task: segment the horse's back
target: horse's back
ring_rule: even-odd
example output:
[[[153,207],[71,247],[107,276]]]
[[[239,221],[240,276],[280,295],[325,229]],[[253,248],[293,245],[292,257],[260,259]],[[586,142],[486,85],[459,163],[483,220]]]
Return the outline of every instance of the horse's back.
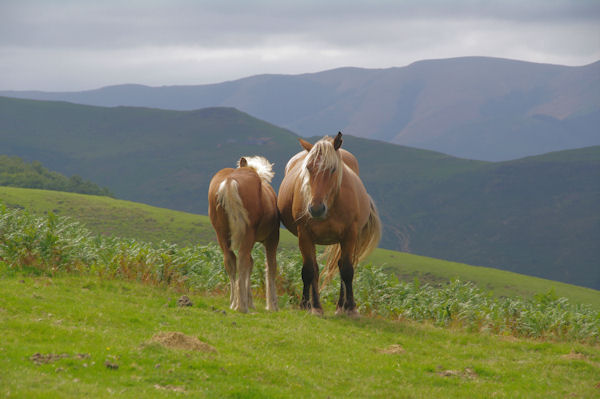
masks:
[[[354,155],[348,151],[342,148],[339,149],[342,157],[342,161],[357,175],[359,175],[359,168],[358,161]]]

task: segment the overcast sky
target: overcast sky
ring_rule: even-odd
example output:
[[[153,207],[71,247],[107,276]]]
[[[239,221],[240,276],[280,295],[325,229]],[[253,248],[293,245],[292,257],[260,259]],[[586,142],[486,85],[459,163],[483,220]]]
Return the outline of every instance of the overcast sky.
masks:
[[[230,0],[143,0],[109,0],[97,1],[75,0],[0,0],[0,90],[43,90],[62,91],[92,89],[113,84],[136,83],[154,86],[215,83],[263,73],[297,74],[347,66],[382,68],[407,65],[418,60],[475,55],[500,57],[566,65],[584,65],[600,60],[600,0],[442,0],[438,1],[416,0],[379,1],[375,0],[234,1]]]

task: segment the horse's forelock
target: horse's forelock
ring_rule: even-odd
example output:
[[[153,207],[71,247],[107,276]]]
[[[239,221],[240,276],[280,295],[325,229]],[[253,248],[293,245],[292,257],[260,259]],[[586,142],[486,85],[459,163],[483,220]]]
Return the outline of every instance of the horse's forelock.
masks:
[[[338,151],[336,151],[329,137],[325,137],[313,145],[313,147],[304,160],[303,169],[307,169],[307,166],[312,163],[316,168],[315,172],[317,173],[325,171],[332,171],[339,168],[342,162],[341,157]]]
[[[308,165],[312,164],[314,173],[327,172],[336,172],[335,190],[338,190],[341,185],[342,179],[343,164],[341,156],[334,148],[332,141],[328,136],[316,142],[313,146],[304,159],[300,170],[299,177],[302,181],[301,190],[303,193],[305,202],[310,202],[312,196],[309,182],[310,178],[310,173]]]

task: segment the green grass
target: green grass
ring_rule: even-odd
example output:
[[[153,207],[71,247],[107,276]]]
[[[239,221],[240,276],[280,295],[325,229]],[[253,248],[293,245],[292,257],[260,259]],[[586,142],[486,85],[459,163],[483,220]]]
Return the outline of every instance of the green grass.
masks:
[[[0,201],[8,207],[22,207],[35,214],[42,215],[50,211],[58,215],[69,216],[85,225],[93,234],[112,235],[156,243],[165,241],[183,246],[214,241],[215,236],[207,216],[187,213],[149,206],[142,204],[102,197],[41,190],[0,187]],[[557,295],[566,297],[576,303],[586,303],[600,309],[600,292],[596,290],[518,274],[491,268],[473,266],[389,250],[377,249],[366,261],[382,266],[391,273],[398,275],[405,281],[411,281],[416,277],[423,282],[434,283],[444,283],[456,278],[465,281],[470,281],[482,288],[490,291],[499,296],[517,296],[532,297],[538,293],[543,293],[553,289]],[[280,248],[297,249],[297,239],[287,231],[282,230]]]
[[[560,343],[525,340],[439,328],[420,323],[391,321],[374,318],[314,317],[302,311],[286,308],[276,313],[266,313],[261,302],[253,314],[239,314],[229,311],[224,296],[189,294],[194,306],[185,308],[175,306],[180,292],[129,282],[100,280],[90,277],[60,276],[53,279],[4,270],[0,283],[0,321],[3,337],[0,347],[0,396],[25,398],[184,397],[253,397],[294,398],[298,397],[451,398],[513,398],[596,397],[599,393],[600,347],[576,343]],[[149,341],[156,333],[175,331],[196,337],[214,347],[215,353],[169,349]],[[36,354],[65,356],[47,363],[37,364],[31,359]],[[394,345],[402,347],[399,353],[382,353]]]

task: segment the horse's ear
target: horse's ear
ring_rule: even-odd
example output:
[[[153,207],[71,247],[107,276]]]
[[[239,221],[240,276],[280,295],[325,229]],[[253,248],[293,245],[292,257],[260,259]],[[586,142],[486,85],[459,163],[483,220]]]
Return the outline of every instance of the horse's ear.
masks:
[[[342,134],[343,133],[339,132],[338,133],[334,140],[333,144],[336,151],[340,148],[343,142],[342,138]]]
[[[301,138],[300,137],[299,141],[301,145],[306,151],[310,152],[314,145],[306,141]]]
[[[241,167],[245,167],[249,164],[248,163],[245,157],[241,157],[238,163],[238,166]]]

